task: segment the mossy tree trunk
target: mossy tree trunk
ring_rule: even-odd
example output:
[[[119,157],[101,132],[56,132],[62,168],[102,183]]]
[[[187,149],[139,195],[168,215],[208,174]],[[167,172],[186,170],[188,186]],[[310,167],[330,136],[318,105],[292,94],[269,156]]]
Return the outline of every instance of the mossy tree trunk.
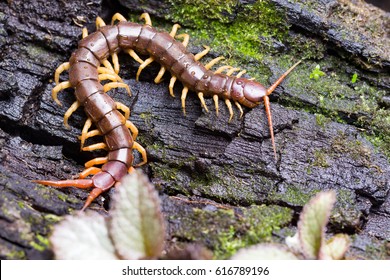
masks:
[[[51,99],[54,71],[76,48],[84,24],[92,33],[96,16],[102,16],[107,23],[116,11],[135,21],[141,12],[150,12],[154,26],[168,31],[175,21],[183,27],[179,32],[191,35],[189,50],[194,53],[201,51],[203,43],[213,48],[204,61],[222,55],[227,58],[226,63],[248,70],[247,75],[268,86],[298,59],[305,59],[271,96],[278,160],[274,160],[264,108],[246,109],[243,119],[236,110],[232,122],[228,123],[228,110],[221,100],[219,116],[215,115],[213,100],[206,100],[211,113],[203,111],[195,94],[188,94],[185,117],[182,113],[180,98],[173,99],[168,93],[169,74],[158,86],[152,82],[160,67],[154,64],[143,71],[139,82],[134,80],[138,64],[125,55],[120,54],[121,76],[132,89],[132,98],[120,89],[111,93],[113,97],[131,108],[131,120],[140,130],[138,141],[146,148],[150,162],[143,168],[160,193],[168,228],[167,248],[182,247],[189,243],[199,243],[212,250],[217,258],[227,258],[239,248],[255,243],[269,241],[283,242],[285,236],[293,233],[297,215],[311,196],[324,189],[336,189],[338,198],[328,231],[352,234],[354,242],[347,256],[353,258],[388,258],[386,247],[390,238],[390,110],[390,73],[389,15],[361,1],[292,1],[282,0],[260,1],[186,1],[182,0],[148,1],[16,1],[0,2],[0,191],[0,258],[25,259],[52,258],[48,237],[52,228],[64,215],[73,213],[82,207],[88,193],[74,188],[59,190],[41,186],[30,181],[36,179],[69,179],[82,170],[84,162],[98,155],[80,152],[78,138],[85,119],[84,111],[78,110],[70,120],[71,130],[65,129],[62,123],[63,114],[74,101],[71,89],[59,94],[64,107],[59,108]],[[95,201],[90,209],[104,213],[109,209],[111,190]],[[180,96],[181,87],[178,83],[175,88],[176,97]]]

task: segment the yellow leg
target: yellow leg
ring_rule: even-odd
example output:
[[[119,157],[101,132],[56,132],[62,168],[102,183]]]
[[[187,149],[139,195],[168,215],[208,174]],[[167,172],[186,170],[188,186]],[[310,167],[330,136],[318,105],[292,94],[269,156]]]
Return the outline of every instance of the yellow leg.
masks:
[[[130,96],[131,96],[131,92],[129,86],[127,84],[120,82],[112,82],[105,84],[103,87],[103,91],[106,92],[107,92],[112,89],[117,88],[125,88]]]
[[[69,70],[70,66],[70,63],[68,62],[66,62],[62,64],[56,69],[54,77],[54,79],[57,86],[59,84],[59,80],[60,74],[64,71],[65,71]]]
[[[238,78],[240,78],[245,72],[246,74],[246,70],[243,70],[239,72],[236,76]]]
[[[94,175],[100,172],[102,170],[99,168],[95,167],[91,167],[84,170],[84,171],[79,174],[79,178],[82,179],[83,179],[89,176],[90,175]]]
[[[198,94],[199,100],[200,98],[201,105],[205,110],[208,114],[209,111],[206,105],[203,93],[201,92],[199,92]]]
[[[210,51],[210,47],[209,46],[205,46],[205,45],[202,47],[206,48],[204,50],[194,56],[196,61],[200,60],[203,56],[204,56]]]
[[[81,104],[77,101],[75,101],[69,108],[66,112],[64,116],[64,117],[63,121],[66,128],[69,129],[70,129],[69,125],[68,124],[68,120],[71,115],[79,108]]]
[[[243,110],[240,104],[240,102],[239,104],[236,100],[235,102],[235,106],[236,105],[240,112],[240,118],[242,118],[243,114]]]
[[[119,82],[117,78],[117,75],[110,74],[106,73],[102,74],[99,74],[98,77],[99,81],[108,80],[110,80],[114,82]]]
[[[214,70],[214,74],[222,73],[223,71],[227,69],[231,69],[232,67],[233,66],[226,65],[224,66],[219,67],[215,72]]]
[[[236,71],[240,70],[240,68],[232,68],[228,71],[227,71],[226,75],[229,76],[230,76]]]
[[[125,125],[126,125],[127,128],[131,131],[133,140],[137,140],[136,139],[138,135],[138,130],[136,126],[134,124],[128,120],[127,120]]]
[[[111,63],[106,59],[102,61],[102,63],[105,67],[113,72],[115,72],[115,71]]]
[[[124,112],[126,121],[128,118],[129,120],[130,115],[130,111],[129,107],[128,107],[122,103],[120,102],[115,102],[117,107],[117,109],[122,110],[120,111]]]
[[[161,82],[162,81],[161,79],[163,76],[166,70],[166,68],[162,66],[161,67],[158,74],[154,80],[155,83],[157,84]],[[180,25],[178,24],[174,24],[170,33],[171,38],[172,37],[176,37],[175,36],[177,32],[178,28],[180,28]]]
[[[62,106],[62,103],[58,100],[57,96],[59,91],[72,87],[71,83],[68,81],[64,81],[57,85],[52,89],[52,97],[55,102],[60,106]]]
[[[85,26],[82,30],[82,38],[86,38],[88,35],[88,31],[86,27]]]
[[[97,129],[93,129],[95,130],[88,131],[85,136],[85,140],[92,137],[96,136],[100,136],[102,135],[100,131]],[[81,139],[81,136],[80,137]]]
[[[115,76],[117,81],[122,82],[123,82],[123,81],[120,76],[113,71],[105,67],[98,67],[98,73],[101,74],[108,74],[113,75]]]
[[[172,97],[176,97],[175,96],[173,92],[173,88],[175,83],[177,79],[175,76],[172,76],[170,80],[169,87],[169,92]]]
[[[113,17],[112,16],[111,25],[115,25],[114,24],[116,20],[121,21],[127,21],[124,16],[119,13],[115,13]]]
[[[99,157],[94,159],[93,159],[85,163],[85,167],[87,168],[91,167],[95,165],[99,165],[107,163],[108,159],[108,157]]]
[[[205,65],[205,68],[208,70],[217,63],[221,60],[222,60],[225,58],[222,56],[215,58],[209,62]]]
[[[102,27],[106,25],[102,18],[101,17],[97,17],[96,20],[96,29],[100,29]]]
[[[171,37],[175,37],[176,34],[178,29],[181,27],[179,24],[174,24],[172,27],[170,34]]]
[[[141,155],[143,160],[142,162],[137,164],[137,165],[134,166],[137,167],[138,167],[146,163],[147,163],[147,156],[146,151],[139,143],[135,142],[134,141],[133,148],[133,149],[137,150]]]
[[[229,119],[229,122],[228,120],[229,124],[232,119],[233,117],[233,112],[232,105],[229,99],[225,99],[225,103],[228,108],[230,116]]]
[[[216,115],[218,118],[219,113],[219,109],[218,98],[219,100],[218,95],[214,94],[216,95],[213,95],[214,104],[215,104]]]
[[[190,38],[188,34],[180,34],[175,37],[180,39],[183,38],[182,44],[183,44],[186,48],[189,42],[189,38]]]
[[[114,66],[114,70],[116,74],[118,74],[120,69],[119,61],[117,53],[112,53],[111,55],[113,64]]]
[[[134,50],[130,49],[129,51],[128,49],[128,54],[136,61],[141,64],[145,63],[144,62],[144,60],[143,60],[136,54]]]
[[[91,151],[104,149],[105,150],[107,149],[107,145],[105,143],[101,142],[101,143],[92,144],[92,145],[85,147],[82,148],[83,151]]]
[[[186,115],[185,104],[186,97],[188,92],[188,87],[184,87],[182,91],[181,100],[183,112],[184,115]]]
[[[161,79],[163,76],[166,70],[166,68],[162,66],[161,67],[158,74],[154,80],[155,83],[157,84],[161,82],[162,81]]]
[[[139,76],[143,69],[155,60],[151,57],[150,57],[144,61],[139,67],[136,75],[136,79],[137,81],[139,80]]]
[[[88,131],[92,124],[92,120],[89,118],[88,118],[85,123],[83,127],[81,136],[80,137],[81,145],[81,149],[83,148],[85,141],[88,137],[87,136]]]
[[[150,17],[148,13],[143,13],[143,15],[142,13],[140,17],[141,21],[143,19],[145,20],[145,24],[148,25],[152,26],[152,23]]]

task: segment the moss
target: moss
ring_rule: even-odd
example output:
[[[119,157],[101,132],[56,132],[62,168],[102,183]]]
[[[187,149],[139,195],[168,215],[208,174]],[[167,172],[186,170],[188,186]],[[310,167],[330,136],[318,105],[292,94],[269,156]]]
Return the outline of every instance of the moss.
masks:
[[[11,260],[19,260],[26,259],[26,255],[24,251],[14,250],[10,250],[12,251],[9,251],[5,253],[6,259]]]
[[[199,0],[191,1],[181,0],[174,2],[172,7],[173,13],[167,17],[186,26],[191,26],[196,29],[191,32],[194,36],[205,41],[212,40],[214,49],[218,52],[232,54],[237,57],[250,59],[251,58],[262,59],[262,54],[258,50],[270,50],[269,46],[272,38],[279,40],[285,37],[288,30],[283,13],[277,11],[273,5],[268,1],[257,1],[253,4],[243,6],[239,6],[238,1],[225,1],[219,0],[207,1]],[[232,13],[237,10],[237,14]]]
[[[35,250],[39,251],[43,251],[49,248],[49,242],[48,238],[42,236],[38,234],[35,237],[36,240],[30,242],[30,244]]]
[[[322,114],[318,113],[315,114],[316,120],[316,124],[321,127],[324,128],[325,128],[326,125],[331,121],[330,118],[327,117]]]
[[[314,153],[314,158],[312,164],[314,166],[325,168],[329,167],[330,165],[327,160],[327,154],[325,150],[321,149],[322,150],[315,150]]]
[[[304,206],[314,195],[320,191],[321,190],[313,190],[303,191],[303,187],[302,186],[292,185],[288,185],[285,192],[281,193],[271,192],[269,195],[269,199],[273,201],[276,201],[281,200],[292,205],[299,206]]]

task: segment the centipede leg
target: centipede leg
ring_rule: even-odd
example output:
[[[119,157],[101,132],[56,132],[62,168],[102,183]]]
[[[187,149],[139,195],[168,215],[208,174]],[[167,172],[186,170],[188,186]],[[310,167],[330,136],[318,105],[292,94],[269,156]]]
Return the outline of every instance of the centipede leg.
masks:
[[[98,67],[98,74],[107,74],[112,75],[116,77],[116,81],[123,82],[122,78],[117,74],[113,71],[105,67]]]
[[[82,30],[82,38],[86,38],[88,36],[88,32],[87,28],[84,27]]]
[[[176,97],[175,96],[173,92],[174,85],[177,79],[177,77],[176,76],[172,76],[170,80],[169,86],[168,89],[169,87],[169,92],[172,97]]]
[[[235,105],[236,105],[240,112],[240,117],[238,118],[242,118],[244,113],[242,108],[239,102],[235,101]]]
[[[83,148],[86,138],[87,140],[87,135],[88,131],[92,124],[92,120],[89,118],[88,118],[85,123],[82,130],[82,133],[80,137],[81,143],[81,149]]]
[[[102,169],[95,167],[92,167],[85,169],[83,172],[79,173],[79,178],[82,179],[83,179],[91,175],[94,175],[102,171],[100,170]]]
[[[89,151],[100,150],[104,149],[102,150],[107,150],[107,145],[105,143],[101,142],[102,143],[91,144],[93,145],[87,146],[82,148],[83,151]]]
[[[60,74],[64,71],[65,71],[69,70],[70,66],[70,63],[68,62],[66,62],[62,64],[56,69],[54,77],[54,79],[57,86],[59,84],[59,80]]]
[[[114,24],[116,20],[121,21],[127,21],[125,17],[119,13],[115,13],[113,16],[111,21],[111,25],[115,25]]]
[[[203,57],[210,51],[210,47],[205,45],[202,47],[206,48],[204,50],[198,53],[194,56],[195,60],[197,61],[201,59]]]
[[[130,115],[130,111],[129,107],[128,107],[122,103],[120,102],[115,102],[117,109],[118,109],[124,112],[126,121],[128,118],[129,120]]]
[[[213,66],[220,61],[224,59],[224,57],[222,56],[218,56],[220,57],[215,58],[206,64],[205,67],[207,70],[211,69],[212,65]]]
[[[118,74],[120,70],[119,60],[118,57],[117,53],[112,53],[111,56],[114,67],[114,70],[116,74]]]
[[[204,97],[203,92],[199,92],[198,95],[199,100],[200,98],[201,106],[203,107],[208,114],[209,111],[205,102],[205,101]]]
[[[188,34],[180,34],[175,37],[180,39],[183,38],[182,45],[183,43],[183,46],[187,47],[187,46],[189,42],[189,38],[190,38]]]
[[[88,188],[90,188],[93,184],[92,180],[90,179],[78,179],[74,180],[62,180],[58,181],[42,180],[34,180],[32,181],[43,185],[51,186],[59,188],[74,187],[83,189]]]
[[[275,160],[277,160],[276,147],[274,137],[273,124],[272,120],[272,116],[270,106],[269,97],[267,96],[265,96],[263,97],[265,109],[268,121],[269,128],[272,145],[274,153]]]
[[[138,82],[140,74],[144,68],[154,61],[154,58],[150,57],[144,61],[139,67],[136,75],[136,79]]]
[[[104,74],[99,74],[98,77],[99,81],[108,80],[110,80],[114,82],[119,82],[118,79],[117,75],[115,75],[107,73],[102,73]]]
[[[229,99],[225,99],[225,103],[228,108],[229,112],[230,115],[229,120],[228,122],[230,123],[233,117],[233,110],[232,105]]]
[[[181,99],[183,114],[186,115],[185,105],[185,101],[187,96],[188,90],[189,90],[188,87],[184,87],[182,91]]]
[[[132,137],[135,141],[138,135],[138,130],[136,126],[131,122],[127,120],[125,126],[126,124],[126,127],[130,130],[132,134]]]
[[[161,67],[158,74],[154,80],[155,83],[157,84],[161,82],[162,81],[161,79],[163,76],[166,70],[167,69],[163,66],[161,66]],[[170,33],[170,36],[174,38],[177,32],[178,28],[180,28],[180,25],[178,24],[174,24]]]
[[[134,167],[138,167],[147,163],[147,155],[146,151],[139,143],[135,142],[134,141],[133,148],[134,149],[136,150],[141,154],[143,161],[139,163]]]
[[[99,165],[107,163],[108,159],[108,157],[100,157],[93,159],[87,162],[86,162],[84,166],[87,168],[91,167],[95,165]]]
[[[233,68],[232,66],[226,65],[224,66],[222,66],[218,68],[218,69],[214,71],[214,74],[218,74],[221,73],[226,70],[229,69]]]
[[[101,27],[106,26],[105,22],[104,21],[101,17],[97,17],[96,20],[96,29],[100,29]]]
[[[129,48],[128,53],[135,61],[136,61],[141,64],[144,63],[144,60],[141,59],[134,50],[130,49]]]
[[[71,129],[70,128],[68,124],[68,120],[71,115],[79,108],[81,104],[77,101],[75,101],[69,108],[64,115],[64,119],[63,120],[64,124],[67,129]]]
[[[246,73],[246,70],[243,70],[239,72],[236,76],[238,78],[239,78],[244,74]]]
[[[57,96],[59,91],[72,87],[71,83],[68,81],[64,81],[57,85],[52,89],[52,97],[55,102],[60,106],[62,106],[62,103],[58,100]]]
[[[103,86],[103,90],[105,93],[112,89],[117,88],[125,88],[129,95],[130,97],[131,95],[131,91],[128,85],[122,82],[112,82],[108,83]]]
[[[219,98],[218,95],[214,94],[216,95],[213,95],[213,99],[215,106],[216,114],[217,118],[219,114],[219,106],[218,102]]]
[[[150,16],[148,13],[143,13],[142,15],[141,13],[140,19],[143,20],[141,19],[145,20],[145,24],[151,26],[152,26],[152,24]]]
[[[102,64],[108,69],[115,73],[115,71],[112,65],[108,60],[109,59],[106,59],[102,61]]]

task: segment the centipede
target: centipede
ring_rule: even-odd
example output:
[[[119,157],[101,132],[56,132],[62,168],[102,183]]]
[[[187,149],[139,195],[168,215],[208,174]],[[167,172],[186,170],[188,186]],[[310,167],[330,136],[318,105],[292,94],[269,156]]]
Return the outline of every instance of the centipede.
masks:
[[[122,177],[148,161],[146,151],[136,140],[138,129],[129,119],[131,110],[125,105],[112,99],[107,92],[115,88],[124,88],[131,96],[131,90],[119,75],[120,68],[118,56],[119,52],[127,53],[140,64],[136,76],[137,82],[143,69],[153,62],[157,62],[161,67],[153,82],[160,83],[167,70],[171,76],[168,88],[169,94],[174,97],[174,85],[178,79],[183,85],[181,96],[181,104],[184,115],[187,92],[196,92],[204,111],[209,112],[204,98],[213,98],[216,113],[218,117],[220,99],[224,101],[229,111],[229,123],[232,119],[234,114],[232,102],[239,109],[240,117],[244,116],[242,106],[253,109],[263,101],[266,112],[275,159],[276,152],[269,96],[285,78],[301,61],[297,62],[283,74],[268,88],[253,80],[242,77],[245,71],[228,65],[222,66],[213,71],[212,67],[225,57],[219,56],[204,65],[199,60],[209,52],[210,47],[204,45],[204,50],[194,55],[186,49],[189,41],[189,34],[176,34],[181,25],[174,23],[171,32],[159,31],[153,27],[149,14],[143,13],[140,17],[143,23],[128,22],[122,14],[116,13],[112,18],[110,25],[106,25],[102,18],[96,17],[96,31],[88,35],[88,29],[83,28],[82,37],[78,44],[78,48],[73,52],[68,62],[61,64],[56,70],[54,76],[55,86],[52,90],[52,98],[58,105],[62,105],[58,98],[58,92],[73,87],[76,100],[64,114],[64,125],[69,128],[68,119],[79,107],[83,106],[87,118],[81,132],[80,140],[82,151],[107,150],[107,156],[95,158],[85,163],[85,170],[80,173],[76,179],[52,181],[48,180],[35,180],[36,183],[59,188],[72,187],[91,190],[81,210],[85,210],[97,197],[114,186],[119,186]],[[86,139],[102,135],[103,142],[85,146]],[[134,149],[142,155],[142,162],[134,164]],[[60,82],[60,74],[68,70],[69,80]]]

